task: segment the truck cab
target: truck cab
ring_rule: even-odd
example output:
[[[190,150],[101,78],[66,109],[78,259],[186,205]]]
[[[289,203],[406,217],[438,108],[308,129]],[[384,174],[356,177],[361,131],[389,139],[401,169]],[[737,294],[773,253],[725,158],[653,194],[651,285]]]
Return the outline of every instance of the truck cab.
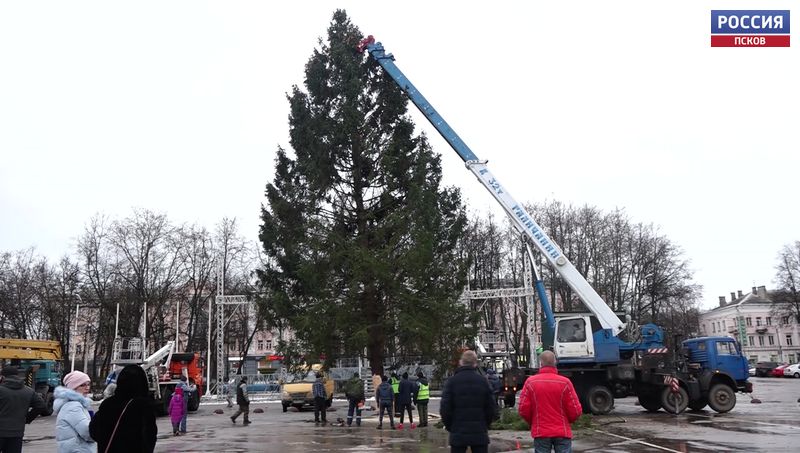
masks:
[[[685,340],[682,344],[687,362],[685,368],[687,376],[681,381],[685,382],[689,400],[688,407],[694,410],[700,410],[707,405],[717,412],[722,413],[730,411],[736,404],[736,392],[752,392],[752,383],[748,382],[749,374],[749,366],[746,358],[742,353],[739,343],[735,339],[728,337],[700,337]]]
[[[682,343],[687,356],[690,369],[698,370],[703,373],[723,374],[728,376],[733,381],[736,391],[748,391],[749,365],[747,360],[741,352],[740,344],[734,339],[729,337],[700,337],[687,340]]]

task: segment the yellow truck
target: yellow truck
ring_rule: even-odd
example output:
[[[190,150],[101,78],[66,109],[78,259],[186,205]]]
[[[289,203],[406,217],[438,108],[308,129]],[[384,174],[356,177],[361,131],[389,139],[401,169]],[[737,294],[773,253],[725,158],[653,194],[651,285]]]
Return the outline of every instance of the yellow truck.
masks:
[[[28,339],[20,339],[0,338],[0,364],[17,366],[25,377],[25,383],[39,393],[46,404],[46,408],[42,415],[51,415],[53,411],[53,391],[61,382],[61,364],[62,354],[60,343],[56,341]]]
[[[288,407],[293,406],[300,410],[304,408],[314,408],[314,401],[312,389],[312,385],[316,380],[316,374],[321,372],[327,398],[326,403],[326,407],[330,407],[332,403],[334,388],[334,380],[323,370],[321,364],[313,364],[310,369],[305,367],[285,381],[282,386],[281,401],[284,413],[288,410]]]

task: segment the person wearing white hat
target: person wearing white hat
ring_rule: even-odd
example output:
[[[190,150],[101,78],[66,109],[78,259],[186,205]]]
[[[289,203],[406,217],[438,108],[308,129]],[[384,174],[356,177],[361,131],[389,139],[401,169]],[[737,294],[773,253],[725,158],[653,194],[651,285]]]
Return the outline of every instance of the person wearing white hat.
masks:
[[[69,373],[63,378],[64,385],[56,388],[54,393],[55,399],[53,411],[57,413],[56,430],[56,438],[59,453],[97,453],[97,445],[91,437],[89,430],[89,426],[91,419],[91,401],[87,396],[91,389],[91,380],[87,374],[77,370]]]

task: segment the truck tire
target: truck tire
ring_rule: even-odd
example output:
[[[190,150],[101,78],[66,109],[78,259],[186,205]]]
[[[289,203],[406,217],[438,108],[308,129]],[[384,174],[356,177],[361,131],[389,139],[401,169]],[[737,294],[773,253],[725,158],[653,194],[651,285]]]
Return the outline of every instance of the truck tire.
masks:
[[[719,413],[726,413],[733,409],[736,403],[736,397],[734,391],[727,384],[718,383],[711,386],[708,397],[708,405],[715,411]]]
[[[43,397],[45,405],[45,409],[40,413],[44,416],[51,416],[54,411],[54,396],[52,392],[48,392]]]
[[[512,391],[508,391],[510,392],[506,392],[506,393],[503,397],[504,406],[508,408],[513,408],[515,405],[516,393]]]
[[[658,395],[638,395],[638,401],[642,408],[649,412],[657,412],[662,408],[660,398]]]
[[[158,415],[163,416],[167,415],[169,410],[169,403],[173,392],[174,386],[164,386],[161,390],[161,400],[157,407]]]
[[[704,409],[708,404],[708,402],[707,398],[703,397],[699,398],[700,399],[690,401],[688,405],[688,408],[693,411],[700,411]]]
[[[199,389],[198,387],[198,391],[191,392],[191,397],[188,401],[187,408],[188,411],[194,412],[198,410],[199,408],[200,402],[200,398]]]
[[[689,401],[687,392],[683,387],[679,387],[677,392],[673,392],[669,386],[665,386],[661,393],[661,405],[666,411],[672,414],[679,414],[686,410]]]
[[[588,405],[589,412],[595,415],[604,415],[609,413],[614,407],[614,397],[610,390],[606,386],[598,385],[590,388],[587,394],[586,400]]]
[[[286,403],[282,403],[282,410],[283,412],[287,412],[290,405],[291,404]]]

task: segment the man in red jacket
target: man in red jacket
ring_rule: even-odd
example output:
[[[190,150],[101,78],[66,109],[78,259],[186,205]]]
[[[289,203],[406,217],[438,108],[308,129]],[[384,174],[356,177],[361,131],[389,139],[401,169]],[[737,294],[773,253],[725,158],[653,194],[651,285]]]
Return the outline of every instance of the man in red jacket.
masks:
[[[572,432],[570,426],[582,413],[582,408],[571,381],[567,378],[557,374],[555,354],[550,351],[544,351],[540,356],[540,368],[539,373],[527,379],[521,392],[518,408],[519,415],[531,425],[531,435],[534,440],[534,453],[550,453],[552,448],[557,453],[572,453]]]

